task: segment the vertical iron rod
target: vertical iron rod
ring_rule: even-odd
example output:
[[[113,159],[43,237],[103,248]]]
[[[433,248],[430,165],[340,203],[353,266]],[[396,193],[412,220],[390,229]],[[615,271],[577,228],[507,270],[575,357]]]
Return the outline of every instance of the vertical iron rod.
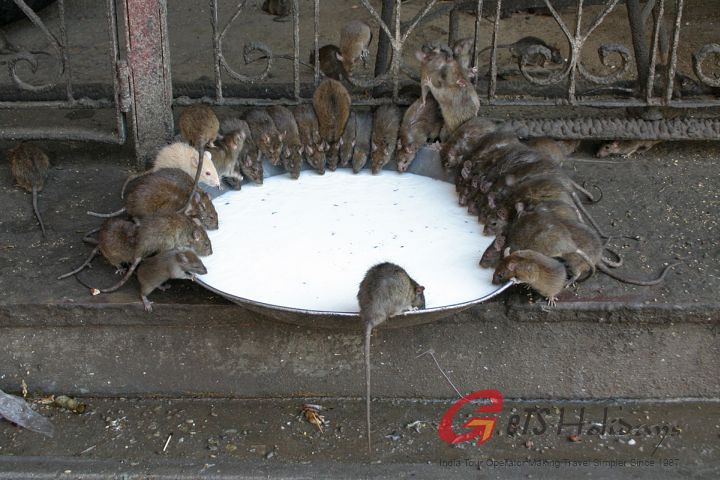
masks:
[[[379,29],[379,34],[375,65],[374,70],[374,76],[379,76],[387,72],[390,60],[390,39],[382,29]],[[394,0],[382,0],[381,18],[384,23],[389,26],[392,22],[394,13]]]

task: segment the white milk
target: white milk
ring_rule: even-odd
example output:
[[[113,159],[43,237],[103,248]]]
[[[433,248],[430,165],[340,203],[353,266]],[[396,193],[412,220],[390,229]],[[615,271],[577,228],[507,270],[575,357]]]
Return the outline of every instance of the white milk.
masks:
[[[298,181],[281,174],[264,180],[264,185],[244,185],[241,191],[231,191],[213,200],[219,216],[219,230],[209,232],[214,254],[202,259],[209,272],[200,279],[216,290],[238,297],[278,306],[322,311],[355,312],[359,310],[356,297],[359,285],[366,271],[377,262],[390,261],[403,267],[416,281],[425,286],[426,307],[431,308],[467,302],[489,294],[499,287],[491,284],[492,270],[480,268],[478,264],[482,254],[493,239],[482,235],[482,226],[458,204],[454,185],[418,175],[385,171],[378,175],[363,173],[356,175],[346,168],[320,176],[311,171],[304,171]]]

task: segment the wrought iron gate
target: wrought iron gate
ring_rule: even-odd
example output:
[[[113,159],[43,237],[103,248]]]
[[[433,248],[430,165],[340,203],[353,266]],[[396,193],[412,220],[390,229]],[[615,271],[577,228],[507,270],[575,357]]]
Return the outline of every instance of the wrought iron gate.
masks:
[[[512,117],[506,122],[522,136],[549,136],[571,138],[720,139],[720,120],[715,109],[720,106],[720,44],[711,41],[690,52],[681,41],[687,7],[685,0],[461,0],[450,1],[416,0],[414,16],[402,17],[409,5],[400,0],[359,0],[376,34],[377,50],[373,74],[353,76],[349,81],[355,106],[368,106],[391,102],[408,105],[414,97],[405,93],[417,82],[417,62],[407,61],[408,44],[430,19],[447,19],[447,43],[466,35],[472,38],[474,66],[480,67],[480,52],[488,46],[489,66],[474,78],[485,114],[501,109],[511,112],[533,108],[539,115]],[[65,0],[57,0],[59,22],[56,34],[21,0],[13,0],[47,38],[53,52],[17,52],[9,62],[10,77],[21,101],[0,100],[1,109],[45,108],[50,109],[114,109],[117,128],[111,132],[59,127],[47,132],[23,126],[0,130],[0,137],[87,140],[120,143],[131,137],[139,159],[145,159],[173,135],[172,107],[198,103],[227,107],[254,105],[307,103],[321,77],[319,66],[307,71],[303,60],[312,51],[318,57],[321,33],[320,9],[333,2],[289,0],[293,9],[283,34],[290,38],[287,59],[272,50],[263,38],[249,39],[233,51],[229,32],[250,14],[266,15],[256,8],[255,0],[225,1],[212,0],[202,5],[190,2],[191,8],[210,11],[194,19],[206,24],[211,43],[212,71],[208,85],[171,83],[171,53],[168,38],[168,11],[181,3],[164,0],[105,0],[109,51],[113,72],[112,87],[101,97],[77,94],[70,68],[65,20]],[[547,68],[553,53],[543,44],[532,45],[517,58],[518,81],[506,82],[500,70],[499,51],[512,33],[502,29],[503,14],[519,6],[543,7],[561,33],[567,58]],[[589,40],[608,18],[624,8],[631,37],[626,45],[614,39],[597,47],[598,63],[591,69],[585,63]],[[21,63],[34,69],[42,57],[52,55],[60,61],[56,79],[40,84],[29,83],[16,72]],[[284,83],[269,81],[279,63],[291,61],[291,77]],[[692,53],[692,71],[678,71],[678,58]],[[461,34],[461,18],[472,14],[472,28]],[[667,60],[661,65],[658,61],[664,37],[667,41]],[[301,34],[311,32],[311,48],[302,49]],[[547,61],[533,67],[531,59],[539,57]],[[558,13],[560,8],[570,5],[570,15]]]
[[[124,113],[130,111],[130,101],[127,63],[120,59],[118,17],[114,0],[104,0],[107,32],[107,50],[111,65],[110,88],[76,84],[70,60],[71,45],[68,39],[65,0],[56,0],[57,15],[56,24],[53,29],[23,0],[13,0],[17,6],[32,24],[43,36],[48,45],[47,50],[33,51],[23,48],[9,47],[8,71],[11,84],[2,86],[0,110],[31,110],[40,115],[59,110],[79,110],[112,109],[115,127],[112,131],[86,127],[76,127],[63,125],[39,126],[34,124],[6,126],[0,129],[0,138],[21,139],[82,140],[122,144],[126,139],[126,125]],[[54,64],[54,72],[41,78],[28,78],[18,71],[24,66],[29,67],[31,75],[36,73],[43,64]]]

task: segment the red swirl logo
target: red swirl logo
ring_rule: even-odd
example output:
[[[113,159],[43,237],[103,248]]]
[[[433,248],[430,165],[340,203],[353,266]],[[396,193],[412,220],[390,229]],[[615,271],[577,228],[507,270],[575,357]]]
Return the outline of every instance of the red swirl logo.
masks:
[[[488,441],[492,435],[497,421],[496,417],[471,417],[463,426],[463,428],[472,430],[458,434],[452,428],[453,420],[462,407],[469,402],[483,399],[491,402],[486,405],[482,405],[475,410],[475,413],[502,412],[503,396],[498,390],[490,389],[474,392],[464,397],[455,403],[446,411],[441,420],[438,429],[438,433],[441,439],[447,443],[452,444],[459,444],[476,438],[476,445],[480,445]]]

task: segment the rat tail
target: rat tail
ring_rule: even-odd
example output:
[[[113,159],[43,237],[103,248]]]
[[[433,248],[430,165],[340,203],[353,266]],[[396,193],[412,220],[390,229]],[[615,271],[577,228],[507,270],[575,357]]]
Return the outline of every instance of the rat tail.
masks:
[[[198,164],[194,180],[193,187],[188,197],[186,202],[180,210],[178,210],[178,213],[182,213],[188,210],[191,204],[194,195],[197,190],[198,185],[201,174],[203,168],[204,160],[205,147],[207,142],[201,141],[198,147],[198,151],[199,157]]]
[[[132,181],[147,174],[153,170],[147,170],[147,171],[131,175],[127,178],[123,184],[121,191],[121,199],[124,199],[124,194],[128,184]]]
[[[622,282],[635,285],[648,286],[656,285],[664,281],[667,271],[673,267],[678,265],[683,262],[676,262],[665,267],[658,277],[652,280],[643,280],[623,277],[613,271],[601,262],[597,266],[598,269],[610,277]]]
[[[366,427],[368,454],[371,454],[372,450],[371,433],[371,383],[370,352],[372,329],[372,323],[368,322],[367,321],[365,333],[365,342],[364,346],[365,352],[366,396]]]
[[[584,194],[591,203],[598,203],[603,197],[603,193],[601,189],[595,185],[592,185],[600,192],[600,196],[596,199],[588,190],[571,179],[570,182],[573,188],[579,191]]]
[[[100,231],[102,227],[98,227],[96,228],[91,230],[85,233],[85,234],[82,239],[85,243],[92,245],[98,245],[98,242],[99,243],[97,239],[91,237],[91,235]]]
[[[101,213],[89,211],[86,212],[87,215],[104,218],[110,218],[118,216],[126,212],[126,208],[124,207],[112,213]]]
[[[104,289],[98,289],[98,293],[108,293],[116,291],[126,283],[132,275],[143,258],[136,258],[128,269],[126,273],[121,280],[114,285],[108,288]]]
[[[72,271],[57,277],[57,280],[60,280],[66,278],[79,272],[89,265],[91,261],[92,261],[99,251],[99,247],[95,247],[85,261],[78,267]]]
[[[595,219],[590,214],[582,203],[578,196],[576,192],[571,192],[571,195],[575,204],[578,209],[589,222],[596,231],[600,237],[604,238],[608,238],[608,235],[604,233],[604,232]]]
[[[34,213],[40,225],[43,237],[46,238],[46,232],[44,224],[39,211],[37,202],[38,192],[37,187],[33,184],[32,191],[32,202]]]

